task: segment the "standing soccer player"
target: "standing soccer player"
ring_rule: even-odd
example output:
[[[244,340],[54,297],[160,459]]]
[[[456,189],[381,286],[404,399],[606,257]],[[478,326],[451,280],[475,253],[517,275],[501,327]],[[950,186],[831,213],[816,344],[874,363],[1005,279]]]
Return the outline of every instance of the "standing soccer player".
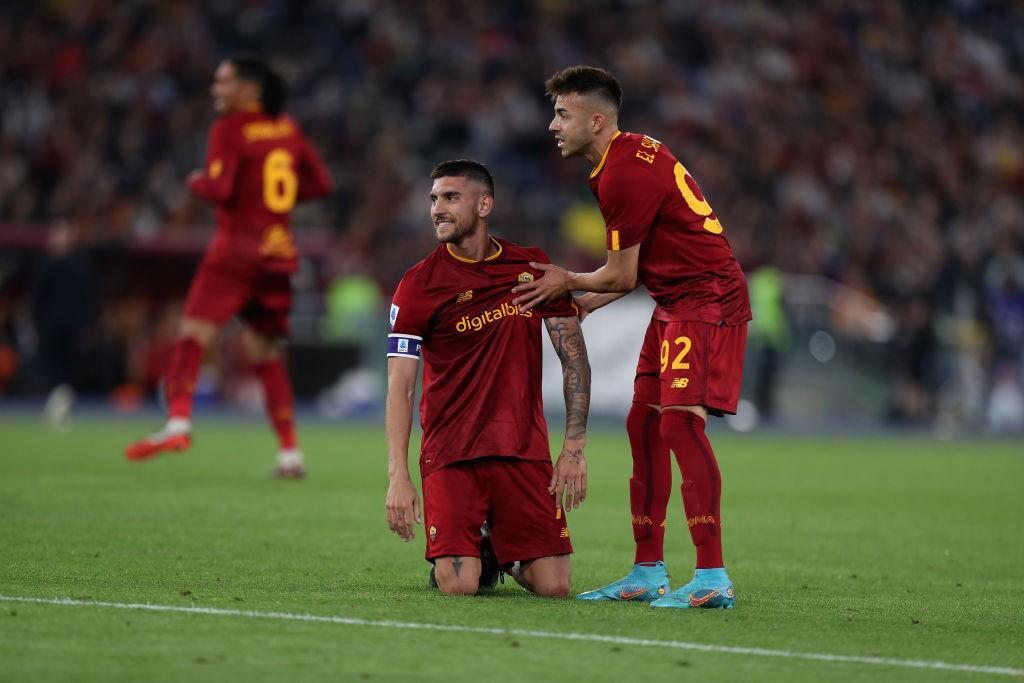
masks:
[[[627,429],[633,457],[630,499],[636,549],[633,569],[625,578],[578,597],[588,600],[643,600],[655,607],[733,607],[736,594],[722,562],[719,468],[704,430],[708,415],[734,414],[739,397],[747,324],[751,317],[746,281],[723,233],[723,227],[691,175],[661,142],[645,135],[619,132],[617,118],[623,95],[617,80],[605,70],[578,65],[555,73],[545,84],[556,111],[549,127],[564,158],[582,156],[594,166],[589,182],[606,223],[607,264],[591,273],[576,274],[553,265],[537,264],[544,277],[515,287],[521,311],[573,290],[588,292],[577,300],[583,316],[611,302],[643,283],[657,304],[640,353]],[[683,477],[682,496],[689,530],[696,549],[696,570],[692,581],[666,596],[668,581],[664,560],[664,530],[672,477],[670,451],[674,453]]]
[[[444,594],[474,595],[480,586],[493,585],[497,573],[480,580],[490,543],[498,566],[515,565],[510,572],[524,587],[541,596],[566,597],[570,590],[570,543],[565,511],[579,506],[586,496],[585,434],[590,394],[590,370],[576,309],[569,295],[553,296],[541,307],[525,313],[511,304],[511,285],[532,280],[541,273],[530,262],[548,262],[541,249],[521,247],[488,234],[487,223],[494,201],[494,181],[485,166],[468,159],[442,163],[432,171],[431,216],[440,246],[406,273],[397,289],[391,306],[386,417],[390,483],[386,501],[388,527],[408,542],[414,535],[414,523],[421,522],[420,500],[408,470],[408,449],[419,360],[423,359],[423,389],[419,415],[423,431],[420,459],[423,490],[423,516],[427,529],[426,558],[434,564],[435,581]],[[541,396],[541,318],[563,366],[566,426],[562,452],[552,468]],[[489,526],[489,538],[484,541],[481,526]]]
[[[288,316],[292,298],[290,276],[297,268],[297,254],[289,224],[291,212],[297,201],[324,196],[331,192],[331,180],[320,158],[304,137],[296,122],[282,112],[286,96],[284,81],[260,59],[237,55],[218,65],[211,90],[214,109],[220,117],[211,130],[205,168],[191,172],[187,183],[193,193],[216,206],[217,232],[191,285],[177,341],[163,381],[170,417],[162,430],[126,448],[127,460],[145,460],[165,451],[181,451],[191,446],[191,412],[196,379],[202,355],[223,323],[238,315],[245,324],[244,343],[265,391],[267,414],[280,442],[275,477],[300,479],[304,474],[304,463],[295,433],[291,382],[282,355],[282,341],[288,334]]]

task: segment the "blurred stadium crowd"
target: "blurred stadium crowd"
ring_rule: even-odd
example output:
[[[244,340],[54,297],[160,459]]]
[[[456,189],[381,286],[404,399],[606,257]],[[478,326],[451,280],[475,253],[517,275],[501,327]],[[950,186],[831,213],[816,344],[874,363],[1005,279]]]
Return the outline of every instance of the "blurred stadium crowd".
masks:
[[[445,158],[471,156],[490,164],[497,180],[496,232],[547,248],[553,259],[581,269],[603,261],[602,222],[586,186],[584,164],[562,162],[545,130],[551,109],[542,92],[544,78],[565,64],[590,63],[611,68],[626,89],[622,127],[661,138],[684,160],[710,197],[746,272],[781,273],[782,305],[754,314],[753,342],[785,354],[786,326],[808,283],[827,283],[828,326],[833,335],[877,345],[893,388],[886,413],[897,419],[925,423],[946,419],[977,428],[1020,412],[1024,317],[1024,5],[1015,2],[858,0],[758,2],[512,2],[408,1],[90,2],[5,3],[0,10],[0,246],[0,316],[6,349],[0,361],[0,390],[16,388],[17,367],[32,368],[29,326],[63,325],[111,338],[113,364],[173,330],[174,299],[139,303],[130,291],[112,291],[88,265],[90,249],[118,247],[129,260],[137,247],[192,235],[212,214],[186,193],[182,179],[201,162],[211,113],[206,89],[218,60],[237,49],[266,54],[291,83],[290,108],[330,165],[338,190],[332,199],[300,208],[294,224],[321,229],[319,291],[352,276],[377,283],[381,306],[404,270],[434,246],[426,199],[429,167]],[[60,252],[80,260],[60,271],[73,282],[97,282],[95,297],[72,285],[84,302],[45,300],[39,286]],[[159,353],[112,371],[110,383],[152,384],[159,373]],[[70,223],[70,248],[51,238],[51,257],[42,256],[42,233],[57,220]],[[63,307],[80,311],[75,320],[46,320]],[[37,263],[26,263],[26,243],[39,251]]]

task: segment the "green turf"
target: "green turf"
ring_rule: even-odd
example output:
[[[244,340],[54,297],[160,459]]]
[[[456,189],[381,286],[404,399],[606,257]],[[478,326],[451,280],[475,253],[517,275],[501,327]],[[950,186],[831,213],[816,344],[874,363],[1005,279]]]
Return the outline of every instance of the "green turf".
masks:
[[[733,611],[655,611],[639,604],[600,604],[535,599],[509,583],[484,598],[445,598],[427,589],[421,537],[405,545],[384,524],[385,450],[380,429],[310,425],[301,430],[312,476],[302,483],[269,480],[274,444],[262,423],[222,424],[200,419],[193,451],[140,464],[124,463],[120,450],[141,428],[140,422],[82,421],[68,435],[49,433],[32,420],[0,418],[0,594],[291,612],[446,624],[579,632],[823,653],[931,660],[1024,668],[1024,448],[1020,442],[942,443],[910,439],[826,440],[714,436],[723,476],[726,556],[740,600]],[[986,675],[486,634],[451,633],[154,612],[0,602],[0,679],[7,680],[587,680],[954,680],[994,678]],[[583,509],[571,516],[575,591],[591,588],[622,575],[633,558],[626,491],[630,457],[623,432],[595,432],[588,447],[591,490]],[[674,587],[691,573],[692,554],[676,489],[667,540]]]

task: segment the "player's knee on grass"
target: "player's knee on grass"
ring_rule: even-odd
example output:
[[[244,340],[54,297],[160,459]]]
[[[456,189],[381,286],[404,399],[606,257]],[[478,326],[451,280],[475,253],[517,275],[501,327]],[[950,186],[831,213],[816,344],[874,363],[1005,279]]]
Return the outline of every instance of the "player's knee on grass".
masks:
[[[479,558],[467,557],[443,557],[435,559],[435,579],[441,592],[448,595],[473,595],[478,592],[481,569],[481,564]]]
[[[522,577],[530,590],[535,594],[541,597],[561,598],[568,597],[571,593],[571,567],[568,555],[562,555],[536,559],[528,563],[521,571]]]

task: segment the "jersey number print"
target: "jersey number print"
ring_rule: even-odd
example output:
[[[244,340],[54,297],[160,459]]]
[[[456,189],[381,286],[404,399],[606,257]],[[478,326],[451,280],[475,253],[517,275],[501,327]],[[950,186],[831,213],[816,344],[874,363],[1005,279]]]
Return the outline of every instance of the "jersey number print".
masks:
[[[284,148],[275,148],[266,156],[263,166],[263,200],[267,209],[275,213],[287,213],[293,208],[296,202],[298,187],[298,179],[293,167],[293,155]]]
[[[723,227],[715,216],[713,210],[702,194],[697,183],[681,163],[677,162],[673,168],[677,186],[689,208],[699,216],[706,217],[703,226],[710,233],[719,234],[723,232]]]

